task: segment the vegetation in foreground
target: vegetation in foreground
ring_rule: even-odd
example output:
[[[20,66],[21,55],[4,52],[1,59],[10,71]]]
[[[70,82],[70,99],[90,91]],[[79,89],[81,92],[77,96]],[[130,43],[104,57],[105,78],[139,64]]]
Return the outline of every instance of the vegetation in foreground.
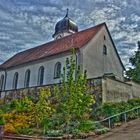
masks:
[[[61,84],[50,88],[45,89],[41,89],[37,100],[31,97],[25,97],[21,99],[16,99],[7,104],[1,106],[1,108],[4,112],[5,124],[5,133],[20,134],[28,134],[30,135],[35,134],[49,136],[58,136],[66,134],[70,134],[77,137],[80,133],[89,132],[91,131],[93,122],[90,119],[90,115],[92,108],[92,106],[95,102],[93,97],[90,93],[87,86],[86,75],[86,71],[83,76],[83,74],[81,74],[80,67],[77,67],[76,64],[74,52],[71,58],[67,58],[66,65],[63,69],[63,73],[61,77]]]
[[[124,114],[122,112],[124,112],[132,109],[138,107],[140,107],[140,98],[132,98],[134,99],[130,99],[126,102],[114,103],[105,103],[102,105],[93,110],[91,117],[95,119],[93,120],[101,120],[117,114],[122,113],[122,114],[119,115],[111,119],[111,122],[112,126],[119,125],[120,125],[120,123],[125,121]],[[126,113],[126,117],[127,121],[134,119],[136,119],[139,115],[140,117],[140,108],[138,109],[137,109],[133,111],[128,112]]]
[[[14,100],[10,103],[5,105],[1,105],[1,109],[3,110],[3,114],[1,110],[0,112],[1,112],[0,116],[2,119],[3,125],[5,121],[5,134],[17,134],[36,135],[41,136],[56,137],[60,136],[71,137],[80,137],[84,138],[85,137],[88,135],[101,134],[106,132],[110,130],[108,129],[99,123],[96,123],[95,120],[101,120],[105,118],[121,112],[126,111],[137,106],[140,106],[140,98],[127,100],[129,101],[128,102],[114,103],[106,103],[99,107],[90,111],[90,112],[83,116],[77,117],[72,115],[72,113],[66,114],[65,110],[61,112],[56,106],[56,105],[52,104],[47,100],[44,98],[49,97],[46,92],[50,92],[49,91],[42,89],[40,93],[39,99],[37,103],[35,103],[28,97],[24,97],[23,99],[19,100]],[[113,119],[112,119],[111,123],[115,126],[120,123],[124,119],[123,116],[120,116]],[[137,112],[133,111],[135,112],[128,113],[127,116],[127,120],[135,119],[137,116]],[[139,111],[139,117],[140,115],[140,109]],[[69,118],[65,118],[66,116],[68,117],[69,115]],[[3,118],[4,116],[5,120],[4,122]]]
[[[86,137],[88,132],[90,135],[106,133],[108,129],[100,124],[95,122],[95,120],[100,120],[115,114],[132,108],[140,105],[140,99],[130,99],[127,103],[123,102],[119,103],[107,103],[95,109],[91,106],[95,103],[93,96],[90,93],[87,86],[86,75],[86,71],[83,76],[80,71],[80,67],[76,67],[76,63],[73,55],[71,58],[66,60],[66,65],[63,70],[63,73],[61,77],[61,85],[45,89],[41,89],[37,100],[31,97],[25,97],[21,99],[15,99],[9,103],[0,106],[1,109],[0,114],[0,121],[1,125],[5,124],[5,134],[20,134],[44,136],[55,137],[61,136],[66,137],[82,137],[82,138]],[[136,116],[136,112],[128,114],[128,119],[134,119]],[[121,121],[124,117],[119,117],[112,120],[113,123],[117,123]]]

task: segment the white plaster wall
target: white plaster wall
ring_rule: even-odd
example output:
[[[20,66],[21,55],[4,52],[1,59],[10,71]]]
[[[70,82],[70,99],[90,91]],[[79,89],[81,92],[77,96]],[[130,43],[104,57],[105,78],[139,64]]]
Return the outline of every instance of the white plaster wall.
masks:
[[[103,79],[102,80],[102,101],[103,103],[108,102],[116,102],[127,101],[129,99],[134,98],[132,88],[133,88],[131,84],[129,84],[119,81],[107,78]]]
[[[133,97],[134,98],[140,98],[140,85],[132,81],[128,82],[126,82],[132,85]]]
[[[115,76],[119,79],[123,80],[123,68],[116,53],[110,38],[106,29],[105,27],[105,25],[89,43],[84,46],[81,50],[82,53],[81,58],[82,56],[81,61],[82,59],[81,63],[83,70],[87,70],[87,78],[93,78],[97,77],[102,76],[106,73],[111,73],[115,74]],[[103,46],[106,45],[107,49],[107,55],[104,55],[103,52]],[[104,41],[104,35],[106,39]]]
[[[0,71],[0,78],[3,74],[5,77],[5,71],[1,70],[3,71]]]
[[[1,76],[4,75],[3,86],[2,89],[4,89],[4,82],[5,82],[5,71],[2,70],[0,71],[0,80],[1,80]],[[1,84],[1,83],[0,83]],[[0,86],[1,86],[1,85]]]
[[[60,79],[54,79],[54,67],[57,62],[61,62],[62,68],[61,72],[62,71],[65,64],[66,58],[71,56],[69,55],[71,54],[67,54],[63,55],[65,54],[61,55],[63,54],[59,55],[48,58],[45,59],[40,61],[31,63],[29,64],[23,65],[16,67],[13,68],[8,70],[7,73],[6,87],[5,90],[9,90],[12,89],[13,79],[15,72],[17,72],[19,73],[18,82],[17,88],[24,88],[25,73],[27,69],[30,69],[31,73],[30,78],[30,82],[29,87],[36,86],[37,86],[38,78],[38,73],[40,66],[44,66],[45,70],[44,68],[44,83],[42,84],[47,85],[57,83],[59,83]]]

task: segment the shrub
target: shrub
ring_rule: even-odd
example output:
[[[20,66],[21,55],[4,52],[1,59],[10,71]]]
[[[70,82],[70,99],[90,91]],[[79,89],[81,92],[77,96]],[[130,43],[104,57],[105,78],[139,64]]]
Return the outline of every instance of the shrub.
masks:
[[[6,112],[10,112],[11,111],[10,104],[8,103],[6,104],[4,104],[0,105],[0,109],[5,113]]]
[[[4,115],[6,123],[5,126],[5,132],[8,133],[17,133],[17,131],[15,130],[20,129],[29,128],[32,124],[30,117],[30,115],[25,113],[19,113],[12,111],[14,112],[9,113],[5,113]]]
[[[61,130],[49,130],[45,132],[45,136],[46,135],[50,137],[55,137],[62,136],[63,135],[63,131]]]
[[[18,134],[25,134],[32,135],[33,133],[33,129],[31,128],[17,128],[16,131]]]
[[[14,127],[12,123],[6,123],[4,127],[5,133],[10,133],[15,134],[16,133],[16,129]]]
[[[93,130],[93,122],[89,120],[85,120],[87,121],[81,121],[78,128],[80,130],[83,132],[89,132]]]
[[[93,109],[92,115],[91,113],[92,118],[99,120],[101,120],[105,118],[109,117],[122,112],[129,110],[135,107],[140,106],[140,98],[133,98],[135,99],[130,99],[126,102],[114,103],[105,103],[101,106],[97,108],[94,111]],[[137,111],[132,111],[134,112],[130,112],[126,113],[127,119],[127,120],[136,118],[138,116]],[[111,119],[111,123],[113,123],[113,124],[117,122],[124,121],[125,117],[124,119],[124,114],[121,115]]]
[[[4,116],[2,110],[0,110],[0,125],[4,125],[5,123]]]
[[[128,104],[132,105],[132,107],[140,106],[140,98],[132,98],[134,99],[129,99],[128,102]]]
[[[105,127],[104,128],[100,128],[95,130],[94,132],[99,135],[102,134],[103,134],[109,131],[109,129]]]

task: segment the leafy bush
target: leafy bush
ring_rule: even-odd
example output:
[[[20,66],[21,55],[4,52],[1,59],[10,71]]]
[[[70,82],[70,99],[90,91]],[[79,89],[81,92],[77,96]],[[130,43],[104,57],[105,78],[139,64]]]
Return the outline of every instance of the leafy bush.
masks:
[[[21,128],[21,129],[24,128],[28,128],[32,126],[32,117],[31,119],[30,114],[26,113],[22,113],[12,112],[10,113],[5,113],[4,115],[6,123],[5,126],[5,132],[8,133],[17,133],[16,129]]]
[[[140,104],[140,100],[138,99],[132,99],[128,100],[128,102],[112,103],[105,103],[101,106],[94,110],[93,109],[92,116],[93,118],[102,119],[116,114],[129,110],[134,107],[136,107]]]
[[[81,132],[79,129],[74,129],[71,131],[71,135],[72,134],[74,138],[78,138],[80,136]]]
[[[4,113],[9,112],[11,111],[10,104],[11,103],[6,103],[8,104],[4,104],[0,105],[0,108]]]
[[[95,130],[94,132],[99,135],[102,134],[103,134],[109,131],[109,129],[105,127],[104,128],[100,128]]]
[[[93,129],[93,121],[87,120],[85,121],[81,121],[78,128],[80,130],[83,132],[87,132],[85,133],[92,131]]]
[[[140,106],[140,98],[132,98],[134,99],[129,99],[128,102],[128,104],[132,105],[132,107]]]
[[[17,128],[16,131],[18,134],[25,134],[32,135],[33,133],[33,129],[31,128]]]
[[[0,125],[4,125],[5,123],[4,116],[2,110],[0,110]]]
[[[10,133],[14,134],[17,133],[15,128],[14,127],[12,123],[6,123],[4,127],[5,134]]]
[[[109,117],[122,112],[132,109],[132,108],[140,106],[140,98],[133,98],[135,99],[130,99],[126,102],[114,103],[105,103],[101,106],[97,108],[94,110],[93,111],[91,115],[92,115],[92,118],[99,120],[101,120],[105,118]],[[120,114],[122,115],[115,117],[111,119],[111,123],[113,124],[118,122],[126,120],[125,119],[124,114]],[[131,112],[126,113],[127,120],[136,118],[138,115],[136,110]]]
[[[61,130],[49,130],[45,132],[45,135],[49,137],[55,137],[62,136],[63,135],[63,131]]]

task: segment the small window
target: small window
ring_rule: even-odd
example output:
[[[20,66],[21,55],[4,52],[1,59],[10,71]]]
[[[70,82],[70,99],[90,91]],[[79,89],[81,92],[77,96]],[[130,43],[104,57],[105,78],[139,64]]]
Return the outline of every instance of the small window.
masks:
[[[107,48],[104,44],[103,49],[103,54],[106,55],[107,55]]]
[[[61,74],[61,64],[62,63],[58,62],[55,64],[54,73],[54,78],[60,78]]]
[[[38,86],[43,85],[44,77],[44,67],[42,65],[39,69],[38,74],[38,84],[36,85],[40,85]]]
[[[104,40],[106,40],[106,36],[104,34]]]
[[[14,75],[13,82],[13,89],[17,89],[18,79],[18,73],[17,71]]]
[[[30,73],[31,73],[29,69],[28,69],[25,74],[25,79],[24,86],[25,88],[29,87],[30,79]]]
[[[3,89],[4,79],[4,75],[1,75],[0,82],[0,91],[4,90]]]

